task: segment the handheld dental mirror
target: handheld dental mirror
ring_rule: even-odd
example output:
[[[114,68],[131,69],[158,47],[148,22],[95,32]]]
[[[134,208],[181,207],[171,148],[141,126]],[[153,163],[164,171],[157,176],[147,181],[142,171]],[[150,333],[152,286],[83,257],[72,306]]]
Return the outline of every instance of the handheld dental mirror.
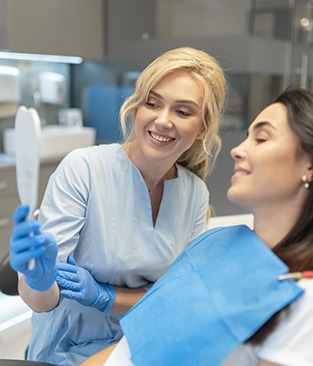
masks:
[[[21,203],[29,206],[29,211],[27,216],[27,220],[32,219],[37,206],[38,192],[39,165],[40,159],[40,140],[41,128],[39,116],[35,109],[22,106],[20,106],[17,112],[15,120],[15,141],[16,163],[16,175],[18,192]],[[29,269],[33,269],[35,265],[35,260],[31,260],[28,265]]]

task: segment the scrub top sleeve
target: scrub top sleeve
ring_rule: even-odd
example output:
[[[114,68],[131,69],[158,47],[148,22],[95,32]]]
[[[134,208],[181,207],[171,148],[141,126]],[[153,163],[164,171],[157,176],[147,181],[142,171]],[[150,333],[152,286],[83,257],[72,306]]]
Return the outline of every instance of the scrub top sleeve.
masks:
[[[86,208],[91,187],[91,176],[92,168],[88,162],[88,156],[83,149],[77,149],[68,154],[63,160],[50,178],[47,187],[40,209],[39,222],[43,231],[48,231],[54,236],[59,246],[59,253],[58,258],[61,260],[66,260],[67,256],[73,252],[79,238],[79,234],[84,224]]]
[[[197,198],[198,199],[200,203],[199,205],[199,209],[195,218],[193,229],[190,238],[190,244],[197,237],[206,230],[207,226],[207,216],[209,205],[209,192],[205,185],[203,186],[202,186]]]
[[[273,332],[258,350],[258,358],[286,366],[312,366],[313,364],[313,305],[313,279],[308,279],[299,281],[299,285],[304,288],[305,292],[303,296],[298,299],[280,314],[280,321],[277,327]]]
[[[92,182],[92,174],[94,174],[91,163],[92,159],[88,157],[89,153],[83,149],[78,149],[69,153],[60,164],[53,175],[51,180],[53,184],[58,190],[58,192],[54,192],[68,197],[72,199],[78,204],[74,206],[77,210],[80,204],[84,211],[90,191]],[[83,212],[81,211],[77,213]]]

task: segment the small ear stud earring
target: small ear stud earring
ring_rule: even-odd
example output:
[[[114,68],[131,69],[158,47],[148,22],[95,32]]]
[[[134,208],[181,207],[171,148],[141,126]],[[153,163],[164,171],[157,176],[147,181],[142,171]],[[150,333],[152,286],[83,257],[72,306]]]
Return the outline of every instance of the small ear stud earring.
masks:
[[[302,177],[302,181],[304,184],[304,188],[308,190],[310,187],[310,182],[309,184],[308,179],[306,175],[303,175]]]

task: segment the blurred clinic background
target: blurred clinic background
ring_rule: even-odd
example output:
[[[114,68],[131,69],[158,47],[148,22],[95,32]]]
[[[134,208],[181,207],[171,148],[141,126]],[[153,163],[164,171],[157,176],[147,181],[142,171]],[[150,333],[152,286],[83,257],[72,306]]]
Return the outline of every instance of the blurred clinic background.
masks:
[[[246,214],[243,210],[227,201],[226,194],[233,168],[230,149],[245,137],[247,127],[259,111],[290,84],[313,90],[313,0],[87,0],[0,0],[0,257],[8,251],[8,243],[12,225],[11,213],[19,201],[15,184],[14,141],[12,132],[16,110],[21,105],[37,108],[43,129],[54,128],[57,136],[41,162],[39,196],[42,197],[49,176],[69,149],[85,145],[114,142],[122,140],[118,122],[118,114],[121,103],[132,91],[139,72],[153,59],[166,50],[181,46],[191,46],[202,49],[217,58],[225,70],[228,81],[228,97],[221,133],[223,147],[212,174],[207,180],[216,216]],[[10,317],[0,314],[1,329],[9,329],[7,322]],[[2,343],[0,347],[2,353],[10,349]],[[52,139],[50,130],[47,138]]]

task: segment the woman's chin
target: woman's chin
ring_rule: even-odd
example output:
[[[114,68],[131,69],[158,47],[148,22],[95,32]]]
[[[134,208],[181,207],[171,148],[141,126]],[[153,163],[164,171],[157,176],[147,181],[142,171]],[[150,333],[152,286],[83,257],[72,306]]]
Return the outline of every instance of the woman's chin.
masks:
[[[243,201],[242,193],[241,193],[237,190],[236,190],[232,187],[230,187],[227,192],[227,197],[230,202],[240,206],[244,206]]]

